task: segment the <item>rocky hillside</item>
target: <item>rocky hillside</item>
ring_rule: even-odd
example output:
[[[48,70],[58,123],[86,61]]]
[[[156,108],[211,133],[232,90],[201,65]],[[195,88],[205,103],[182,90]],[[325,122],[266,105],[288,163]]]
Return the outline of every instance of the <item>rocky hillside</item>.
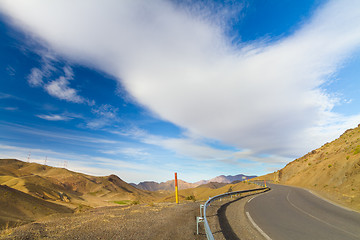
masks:
[[[280,183],[294,185],[309,188],[333,201],[343,204],[354,209],[360,210],[360,123],[357,128],[348,130],[337,139],[324,145],[318,149],[312,151],[302,157],[297,159],[290,163],[282,169],[274,173],[263,176],[266,178]]]

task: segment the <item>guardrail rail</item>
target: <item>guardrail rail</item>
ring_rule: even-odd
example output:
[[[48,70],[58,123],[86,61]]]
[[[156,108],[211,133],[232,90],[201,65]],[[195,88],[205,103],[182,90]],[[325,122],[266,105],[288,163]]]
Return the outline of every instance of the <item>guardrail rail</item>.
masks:
[[[254,192],[258,191],[269,190],[270,188],[266,186],[266,182],[264,181],[251,181],[251,182],[260,186],[262,186],[262,188],[253,189],[240,191],[230,192],[218,195],[208,199],[205,204],[201,205],[200,206],[200,217],[197,217],[197,234],[199,234],[199,223],[203,222],[206,235],[208,240],[214,240],[214,237],[210,229],[209,224],[206,217],[206,209],[210,204],[212,202],[216,200],[218,200],[225,197],[236,195],[241,196],[241,194],[245,193]]]

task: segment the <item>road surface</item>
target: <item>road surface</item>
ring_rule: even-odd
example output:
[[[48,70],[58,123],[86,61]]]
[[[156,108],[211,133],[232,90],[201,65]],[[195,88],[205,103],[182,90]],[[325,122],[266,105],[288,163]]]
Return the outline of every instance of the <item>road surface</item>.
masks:
[[[249,220],[255,223],[264,234],[265,238],[275,240],[301,240],[305,239],[328,240],[360,240],[360,213],[345,209],[330,203],[314,195],[308,191],[300,188],[272,184],[269,192],[254,197],[249,199],[245,206],[245,213],[250,216]]]

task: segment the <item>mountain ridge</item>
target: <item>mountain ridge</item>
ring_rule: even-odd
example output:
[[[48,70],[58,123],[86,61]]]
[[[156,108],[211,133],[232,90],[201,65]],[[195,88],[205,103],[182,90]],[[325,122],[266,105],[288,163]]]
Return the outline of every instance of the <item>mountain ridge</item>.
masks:
[[[243,174],[240,174],[236,175],[220,175],[216,177],[209,180],[202,180],[192,183],[187,182],[180,179],[178,180],[178,184],[179,190],[198,187],[202,185],[206,185],[212,183],[224,183],[229,184],[235,181],[241,181],[245,179],[243,178],[249,179],[257,177],[258,176],[248,176]],[[137,188],[142,190],[153,191],[173,191],[175,187],[174,180],[167,180],[169,181],[159,183],[154,181],[145,181],[141,182],[138,184],[132,183],[128,183],[131,185]],[[210,186],[212,187],[212,188],[218,185],[214,184]]]

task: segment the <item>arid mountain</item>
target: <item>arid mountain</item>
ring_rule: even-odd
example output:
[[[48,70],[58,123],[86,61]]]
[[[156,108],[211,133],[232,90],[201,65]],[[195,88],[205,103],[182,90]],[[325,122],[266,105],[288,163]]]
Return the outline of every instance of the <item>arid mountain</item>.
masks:
[[[199,185],[201,186],[197,186],[197,188],[204,188],[217,189],[225,186],[229,184],[228,183],[212,182],[208,182],[210,183]],[[235,183],[235,182],[236,181],[232,182]]]
[[[229,175],[227,176],[221,175],[207,181],[207,183],[213,182],[224,183],[231,183],[235,181],[241,181],[245,179],[249,179],[257,177],[258,176],[248,176],[241,174],[240,174],[233,176]]]
[[[217,188],[210,187],[206,185],[199,186],[195,188],[191,188],[180,190],[179,191],[179,199],[180,201],[189,200],[208,200],[210,196],[211,197],[228,192],[245,190],[250,189],[258,188],[260,187],[254,184],[243,182],[239,182],[241,183],[231,184],[227,184],[224,186]],[[164,198],[163,201],[175,201],[175,197],[174,193],[171,193],[171,194]],[[222,183],[212,183],[209,185],[214,184],[224,184]]]
[[[321,195],[328,198],[333,201],[347,206],[354,209],[360,210],[360,123],[357,128],[348,130],[337,139],[324,145],[318,149],[312,151],[288,164],[282,169],[278,171],[258,178],[263,178],[284,184],[299,186],[313,190]]]
[[[156,192],[151,192],[138,189],[128,184],[115,175],[100,177],[96,177],[84,174],[73,172],[63,168],[57,168],[35,163],[28,163],[14,159],[0,159],[0,229],[7,226],[20,225],[54,213],[69,213],[93,207],[105,206],[130,203],[133,202],[151,202],[163,198],[167,194]]]
[[[8,225],[9,227],[12,226],[33,221],[41,217],[56,213],[71,213],[73,212],[70,208],[51,202],[46,201],[17,190],[9,187],[5,185],[0,185],[0,227]]]
[[[150,191],[157,191],[161,190],[166,191],[174,191],[175,187],[175,185],[174,180],[169,180],[169,181],[158,183],[153,181],[149,181],[141,182],[138,184],[131,183],[129,184],[139,189]],[[197,187],[198,186],[197,184],[189,183],[179,179],[178,182],[178,186],[179,190],[184,189]]]
[[[233,182],[234,181],[242,181],[244,178],[249,179],[256,177],[257,176],[248,176],[241,174],[233,176],[229,175],[227,176],[221,175],[216,177],[209,180],[203,180],[193,183],[189,183],[185,181],[181,180],[178,180],[178,184],[179,190],[198,187],[202,185],[205,185],[211,183],[223,183],[228,184]],[[129,184],[139,189],[150,191],[156,191],[160,190],[169,191],[174,191],[175,186],[174,184],[174,180],[170,180],[168,181],[159,183],[152,181],[147,181],[138,183],[140,184],[131,183]],[[209,187],[213,188],[218,185],[210,184]]]
[[[34,163],[28,163],[13,159],[0,159],[0,184],[10,187],[41,199],[55,201],[60,201],[74,207],[78,206],[79,204],[91,206],[100,206],[112,204],[113,201],[126,200],[148,201],[154,198],[156,193],[149,192],[140,190],[128,184],[115,175],[100,177],[96,177],[84,174],[73,172],[63,168],[57,168]]]

